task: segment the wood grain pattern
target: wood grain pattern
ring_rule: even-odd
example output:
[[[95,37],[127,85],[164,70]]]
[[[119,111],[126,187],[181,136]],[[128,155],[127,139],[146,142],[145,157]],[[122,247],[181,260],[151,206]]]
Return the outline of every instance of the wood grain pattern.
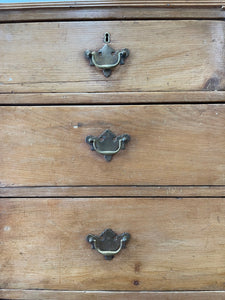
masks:
[[[201,102],[208,103],[225,103],[225,91],[198,91],[196,92],[126,92],[113,92],[91,93],[40,93],[34,94],[30,93],[24,94],[0,94],[0,104],[46,104],[105,104],[142,103],[203,103]]]
[[[224,150],[225,142],[225,106],[221,104],[210,104],[208,105],[170,105],[72,106],[1,107],[0,114],[1,125],[0,134],[1,171],[0,175],[1,187],[20,186],[34,186],[123,185],[225,185],[225,154]],[[108,128],[118,135],[127,133],[132,137],[125,150],[116,154],[110,163],[106,162],[102,156],[91,150],[85,139],[88,135],[99,135]]]
[[[198,6],[196,7],[203,6],[224,6],[225,2],[224,0],[200,0],[196,1],[188,0],[171,0],[171,1],[159,0],[151,1],[153,0],[134,0],[130,1],[124,0],[115,0],[93,1],[81,0],[76,2],[70,1],[65,2],[59,1],[55,3],[49,2],[41,3],[10,3],[2,3],[0,6],[1,9],[6,9],[13,8],[11,9],[23,8],[27,9],[28,8],[46,8],[51,7],[49,8],[68,7],[74,7],[78,8],[83,7],[113,7],[117,6],[126,7],[149,7],[160,6],[165,7],[172,6]]]
[[[11,22],[33,22],[37,21],[78,20],[84,21],[85,20],[123,20],[164,19],[210,19],[223,20],[225,17],[225,10],[220,6],[216,7],[212,6],[207,7],[203,6],[194,9],[192,6],[180,7],[175,6],[171,7],[149,7],[145,6],[136,8],[137,7],[106,7],[102,8],[98,7],[79,7],[79,9],[73,5],[66,6],[59,6],[53,10],[50,6],[44,7],[46,8],[33,6],[28,9],[22,5],[2,7],[0,3],[0,21],[8,23]]]
[[[5,299],[26,300],[53,300],[99,300],[134,300],[138,299],[145,300],[213,300],[224,300],[225,292],[223,291],[203,292],[205,291],[197,292],[186,292],[188,291],[180,292],[142,292],[120,292],[86,291],[61,291],[21,290],[0,290],[0,297]]]
[[[0,45],[1,57],[0,62],[1,76],[0,93],[45,92],[103,92],[176,91],[204,91],[223,90],[225,86],[224,72],[225,58],[224,33],[225,23],[220,21],[189,21],[119,21],[67,22],[4,24],[0,24]],[[106,31],[111,32],[112,46],[116,49],[126,48],[130,49],[130,54],[124,66],[118,66],[107,80],[103,75],[102,71],[90,66],[84,56],[85,49],[95,50],[101,48],[103,36]]]
[[[0,259],[1,268],[0,277],[0,288],[75,290],[210,290],[224,290],[224,280],[225,264],[224,260],[225,242],[225,199],[134,199],[103,199],[16,199],[0,199],[0,250],[1,254]],[[121,252],[111,261],[107,261],[96,251],[91,249],[85,238],[88,233],[100,234],[105,228],[111,228],[119,233],[126,231],[130,233],[132,237],[126,249]]]
[[[35,187],[0,187],[0,197],[225,197],[225,186],[140,186],[134,185],[136,186],[61,186],[55,187],[51,186]]]
[[[0,107],[0,299],[44,299],[64,300],[115,299],[224,300],[224,286],[225,170],[224,136],[225,126],[225,105],[125,105],[121,106],[104,106]],[[0,21],[13,24],[0,24],[0,104],[92,104],[225,102],[225,90],[224,1],[127,1],[123,0],[89,1],[0,5]],[[100,49],[105,30],[112,33],[112,46],[116,48],[128,47],[132,52],[125,65],[115,69],[112,76],[106,80],[99,71],[89,67],[83,56],[84,49]],[[132,135],[131,143],[108,164],[85,144],[85,135],[101,133],[107,126],[118,134],[126,132]],[[112,262],[107,262],[84,240],[88,233],[100,233],[109,226],[119,233],[127,230],[132,236],[130,243]],[[139,21],[166,18],[180,21]],[[120,20],[111,22],[105,20]]]

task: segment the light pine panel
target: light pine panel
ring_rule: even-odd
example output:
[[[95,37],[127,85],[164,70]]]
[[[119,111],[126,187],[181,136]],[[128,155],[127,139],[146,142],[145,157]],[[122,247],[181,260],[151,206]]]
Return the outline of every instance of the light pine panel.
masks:
[[[0,130],[0,177],[1,187],[20,186],[44,186],[131,185],[195,185],[225,185],[225,138],[225,106],[221,104],[211,104],[209,105],[149,105],[113,106],[93,106],[9,107],[1,107],[0,114],[1,125]],[[87,135],[100,135],[105,129],[110,129],[118,135],[126,133],[131,136],[131,141],[126,145],[126,149],[121,151],[113,157],[112,162],[106,162],[102,155],[90,150],[90,146],[84,141]]]
[[[72,22],[50,22],[36,23],[0,24],[0,50],[1,54],[0,65],[1,74],[0,87],[0,93],[45,92],[111,92],[116,91],[120,92],[159,91],[182,91],[223,90],[225,86],[224,73],[225,57],[224,48],[224,21],[192,21],[108,21]],[[106,31],[111,32],[112,46],[116,49],[126,48],[130,49],[130,55],[123,66],[118,66],[107,80],[101,71],[89,66],[88,62],[84,57],[85,49],[98,50],[103,46],[103,36]]]
[[[49,8],[67,7],[71,6],[75,8],[90,7],[113,7],[117,6],[126,7],[138,7],[136,8],[142,7],[167,6],[165,7],[172,6],[188,6],[186,7],[195,6],[205,6],[209,7],[225,5],[223,0],[200,0],[196,1],[186,0],[172,0],[168,3],[167,1],[161,0],[154,0],[156,1],[148,0],[141,1],[137,0],[131,0],[133,1],[120,0],[92,1],[82,0],[74,2],[66,0],[67,1],[56,1],[53,4],[52,1],[47,1],[43,0],[39,1],[45,3],[31,3],[32,1],[24,0],[25,3],[16,3],[21,1],[14,0],[14,5],[10,4],[7,0],[3,1],[4,3],[0,4],[0,8],[4,9],[13,8],[44,8],[51,7]],[[27,4],[26,2],[31,2]],[[33,1],[34,2],[37,1],[37,0]]]
[[[200,7],[213,7],[225,5],[223,0],[201,0],[197,1],[185,0],[171,0],[168,4],[168,1],[160,0],[153,1],[151,0],[146,0],[142,1],[136,0],[129,1],[125,0],[119,0],[93,1],[81,0],[76,2],[67,0],[63,1],[52,1],[42,0],[38,2],[37,0],[31,1],[26,0],[22,3],[17,3],[23,0],[15,0],[11,5],[12,0],[3,0],[0,6],[1,9],[9,9],[18,8],[23,9],[30,8],[28,9],[35,8],[57,8],[64,7],[62,8],[68,7],[77,8],[98,7],[102,8],[109,7],[115,7],[119,6],[124,7],[133,7],[137,8],[144,7],[155,7],[153,6],[160,7],[176,6],[189,7],[193,6]]]
[[[224,282],[225,262],[224,258],[225,248],[225,200],[220,198],[202,199],[174,199],[170,198],[140,199],[131,198],[109,199],[78,199],[42,199],[0,199],[0,264],[1,268],[0,277],[0,288],[5,289],[93,290],[160,290],[164,291],[175,290],[224,290]],[[89,233],[100,234],[105,228],[111,228],[118,233],[127,232],[131,233],[131,239],[127,245],[112,261],[106,261],[101,254],[92,249],[86,238]]]
[[[8,23],[11,22],[17,22],[21,21],[25,22],[29,21],[30,22],[66,20],[70,21],[73,20],[77,21],[78,20],[82,21],[87,20],[91,21],[96,20],[126,20],[169,19],[194,19],[196,20],[201,19],[208,20],[206,19],[223,20],[225,16],[225,12],[224,7],[220,4],[212,3],[211,1],[206,5],[201,5],[197,6],[189,5],[190,1],[186,2],[185,8],[178,5],[168,6],[168,3],[163,4],[163,9],[158,5],[151,7],[152,0],[148,6],[142,6],[138,7],[134,6],[129,6],[123,7],[120,0],[120,6],[105,6],[104,8],[99,6],[95,6],[92,0],[93,6],[84,6],[77,9],[76,5],[72,4],[67,4],[64,2],[58,5],[56,3],[50,5],[36,4],[30,5],[26,4],[12,5],[0,4],[0,21]],[[54,6],[57,5],[57,9],[51,9]]]
[[[95,196],[100,197],[225,197],[225,186],[166,186],[112,186],[106,185],[108,186],[64,186],[38,187],[40,186],[32,187],[0,187],[0,197],[35,197],[39,196],[44,197],[91,197]]]
[[[225,295],[225,291],[221,291],[209,292],[205,291],[197,292],[189,292],[185,291],[181,292],[173,291],[175,292],[146,292],[148,291],[140,292],[120,292],[86,291],[67,291],[31,290],[0,290],[0,297],[4,297],[4,299],[27,300],[53,300],[99,300],[134,300],[138,299],[145,300],[213,300],[224,300]]]
[[[0,104],[112,104],[110,103],[118,104],[141,103],[139,104],[150,103],[195,103],[193,102],[200,103],[202,102],[207,103],[221,103],[225,102],[225,91],[200,91],[194,92],[188,91],[190,92],[122,92],[113,92],[91,93],[41,93],[11,94],[0,94]]]

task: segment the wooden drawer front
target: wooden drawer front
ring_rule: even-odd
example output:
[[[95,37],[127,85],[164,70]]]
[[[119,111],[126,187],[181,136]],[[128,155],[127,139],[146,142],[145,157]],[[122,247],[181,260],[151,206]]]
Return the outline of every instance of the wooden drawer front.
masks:
[[[159,199],[137,199],[131,198],[111,199],[22,199],[0,199],[0,242],[0,284],[1,288],[48,289],[77,290],[167,290],[217,290],[224,289],[225,255],[225,199]],[[111,228],[118,233],[127,232],[131,233],[131,239],[125,248],[110,261],[106,261],[103,256],[91,248],[90,244],[86,240],[86,236],[91,233],[100,234],[105,228]]]
[[[109,185],[225,185],[225,105],[221,104],[217,105],[210,105],[163,105],[105,106],[29,107],[1,107],[0,114],[1,125],[0,130],[0,156],[1,160],[0,175],[1,186],[22,186]],[[86,136],[91,135],[97,136],[108,128],[118,135],[128,133],[131,137],[131,141],[126,145],[126,149],[115,154],[111,162],[106,162],[103,156],[94,151],[85,141]]]
[[[224,73],[225,58],[224,43],[225,26],[223,21],[181,21],[142,21],[56,22],[5,24],[0,24],[0,48],[1,56],[0,63],[1,77],[0,92],[69,92],[138,91],[170,91],[221,90],[225,88]],[[106,31],[111,32],[111,46],[116,50],[127,47],[130,51],[130,55],[126,60],[125,65],[117,67],[109,78],[105,78],[100,70],[90,66],[84,55],[84,50],[99,50],[103,45],[103,36]]]

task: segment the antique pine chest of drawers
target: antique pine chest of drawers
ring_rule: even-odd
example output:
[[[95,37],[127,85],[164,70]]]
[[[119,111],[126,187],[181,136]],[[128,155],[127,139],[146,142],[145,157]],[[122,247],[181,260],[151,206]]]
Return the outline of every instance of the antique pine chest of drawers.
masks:
[[[222,1],[117,1],[110,0],[0,5],[0,235],[0,299],[224,299],[225,281],[225,69],[225,12]]]

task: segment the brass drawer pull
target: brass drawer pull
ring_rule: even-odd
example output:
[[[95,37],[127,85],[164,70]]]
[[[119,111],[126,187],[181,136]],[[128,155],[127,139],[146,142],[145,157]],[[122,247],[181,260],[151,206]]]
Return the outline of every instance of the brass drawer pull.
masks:
[[[130,140],[130,136],[128,134],[124,134],[116,137],[116,136],[113,132],[108,129],[107,128],[99,137],[91,136],[91,135],[86,137],[86,142],[92,146],[91,150],[94,151],[98,152],[100,154],[104,155],[106,161],[111,161],[113,155],[117,153],[122,149],[123,151],[125,148],[125,143],[129,141]]]
[[[105,36],[104,40],[105,44],[100,50],[96,51],[86,50],[85,52],[85,56],[89,61],[90,65],[98,68],[103,70],[103,73],[105,77],[109,77],[110,76],[112,71],[111,69],[115,67],[119,64],[122,65],[125,63],[125,59],[129,56],[129,50],[125,48],[121,50],[116,51],[108,45],[110,42],[110,34],[105,32]]]
[[[126,243],[128,242],[130,238],[130,234],[129,233],[125,233],[118,235],[112,230],[111,229],[107,229],[99,236],[94,235],[90,233],[87,237],[87,241],[92,245],[92,249],[95,249],[104,256],[106,260],[112,260],[115,254],[119,253],[121,249],[125,248],[126,247]]]

